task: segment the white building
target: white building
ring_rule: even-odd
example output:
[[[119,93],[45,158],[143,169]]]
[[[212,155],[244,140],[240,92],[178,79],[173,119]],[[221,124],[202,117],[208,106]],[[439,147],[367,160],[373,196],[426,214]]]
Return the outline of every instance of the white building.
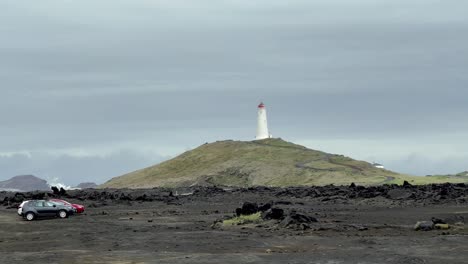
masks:
[[[383,169],[385,169],[385,166],[381,164],[373,162],[375,163],[371,164],[376,168]]]
[[[267,118],[267,114],[265,105],[262,102],[258,107],[258,116],[257,127],[257,131],[255,139],[258,140],[264,139],[271,138],[271,136],[268,129]]]

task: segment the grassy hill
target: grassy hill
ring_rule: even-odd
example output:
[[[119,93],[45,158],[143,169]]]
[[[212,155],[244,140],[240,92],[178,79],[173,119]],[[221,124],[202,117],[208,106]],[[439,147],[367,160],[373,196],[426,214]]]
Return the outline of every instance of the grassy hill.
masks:
[[[425,177],[422,177],[426,183],[439,183],[443,182],[458,183],[468,183],[468,171],[465,171],[457,174],[437,175],[429,175]]]
[[[367,185],[376,185],[386,183],[402,183],[404,179],[414,183],[423,183],[425,177],[413,177],[377,168],[366,162],[354,160],[345,156],[330,154],[314,150],[279,139],[267,139],[258,141],[221,141],[203,145],[165,162],[112,179],[99,187],[120,188],[134,188],[169,187],[200,185],[214,185],[237,186],[243,187],[260,185],[273,186],[328,185],[326,184],[345,185],[352,183]]]

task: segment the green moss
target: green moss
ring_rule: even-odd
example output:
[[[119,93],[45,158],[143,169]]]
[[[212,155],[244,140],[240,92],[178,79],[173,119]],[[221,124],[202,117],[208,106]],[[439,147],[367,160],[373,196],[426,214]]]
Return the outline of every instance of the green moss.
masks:
[[[231,219],[225,220],[223,222],[223,226],[243,225],[246,224],[254,224],[262,222],[261,213],[259,212],[251,215],[240,215],[239,217],[235,217]]]

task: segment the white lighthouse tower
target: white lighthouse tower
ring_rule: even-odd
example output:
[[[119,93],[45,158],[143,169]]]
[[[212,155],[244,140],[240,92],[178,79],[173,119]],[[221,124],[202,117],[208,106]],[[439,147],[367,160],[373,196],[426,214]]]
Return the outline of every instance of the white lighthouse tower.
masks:
[[[267,122],[267,116],[265,104],[261,103],[260,104],[258,107],[258,120],[257,127],[256,140],[271,138],[271,136],[269,133]]]

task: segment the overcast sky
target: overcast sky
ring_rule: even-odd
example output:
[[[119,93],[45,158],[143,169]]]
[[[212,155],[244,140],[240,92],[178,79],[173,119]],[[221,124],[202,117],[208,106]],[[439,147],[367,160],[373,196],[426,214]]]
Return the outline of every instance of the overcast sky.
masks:
[[[271,134],[316,149],[380,163],[395,171],[419,175],[460,172],[468,169],[468,28],[468,1],[452,0],[200,0],[99,0],[47,0],[35,1],[1,0],[0,6],[0,181],[20,174],[33,174],[49,180],[55,178],[70,185],[86,181],[101,183],[115,176],[156,163],[207,142],[226,139],[251,140],[255,136],[257,104],[262,100],[267,104]]]

